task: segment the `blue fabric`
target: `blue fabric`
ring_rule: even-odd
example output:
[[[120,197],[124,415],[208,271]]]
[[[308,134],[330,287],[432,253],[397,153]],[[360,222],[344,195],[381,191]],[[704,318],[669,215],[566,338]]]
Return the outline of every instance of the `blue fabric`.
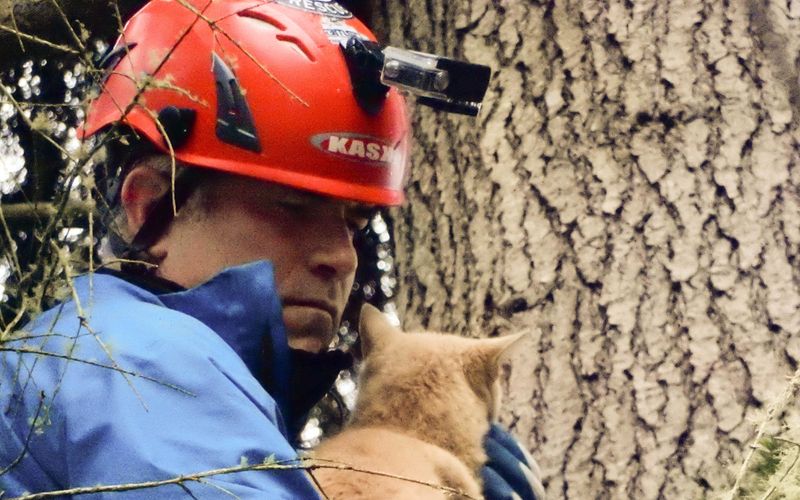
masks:
[[[535,500],[543,498],[543,489],[539,479],[534,473],[520,446],[510,434],[493,423],[484,439],[484,447],[488,459],[481,471],[484,488],[484,495],[487,500],[511,500],[515,499],[530,500]],[[534,490],[540,491],[538,496]]]
[[[112,275],[96,274],[75,279],[77,298],[44,313],[25,328],[24,336],[0,346],[0,473],[0,490],[5,490],[5,498],[35,492],[83,486],[162,480],[212,469],[235,466],[245,461],[254,465],[273,455],[278,460],[292,460],[298,456],[287,440],[281,414],[287,401],[289,364],[288,347],[270,263],[258,262],[225,270],[205,284],[183,292],[156,295]],[[290,499],[319,498],[302,470],[285,471],[254,471],[215,477],[184,485],[196,498],[251,498]],[[95,498],[186,498],[186,489],[173,485],[151,489],[91,496]],[[275,395],[268,394],[255,377],[264,372],[262,353],[265,337],[272,344],[270,366]],[[9,352],[5,349],[17,347],[51,354]]]

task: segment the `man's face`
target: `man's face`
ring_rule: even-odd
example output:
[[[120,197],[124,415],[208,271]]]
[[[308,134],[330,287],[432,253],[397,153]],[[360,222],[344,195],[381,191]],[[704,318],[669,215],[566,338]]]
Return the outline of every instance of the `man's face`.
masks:
[[[194,202],[205,203],[205,210],[191,207],[188,215],[179,213],[166,236],[157,245],[165,255],[158,268],[158,275],[187,287],[202,283],[226,267],[262,259],[273,262],[277,286],[283,302],[283,315],[291,347],[317,352],[326,349],[334,337],[352,286],[357,264],[357,257],[353,244],[354,232],[364,227],[370,218],[370,206],[330,198],[256,180],[232,176],[220,176]]]

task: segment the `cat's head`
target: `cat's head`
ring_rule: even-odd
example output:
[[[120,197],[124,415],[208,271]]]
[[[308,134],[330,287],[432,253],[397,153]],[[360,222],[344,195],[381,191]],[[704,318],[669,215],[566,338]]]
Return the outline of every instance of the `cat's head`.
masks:
[[[485,422],[495,420],[499,410],[500,400],[499,374],[503,362],[513,346],[519,345],[526,333],[494,338],[477,339],[437,333],[405,333],[390,323],[386,316],[368,304],[362,308],[359,331],[363,359],[359,400],[367,399],[392,407],[387,411],[400,411],[403,405],[424,404],[429,407],[426,411],[439,415],[456,413],[460,418],[470,419],[477,418]]]

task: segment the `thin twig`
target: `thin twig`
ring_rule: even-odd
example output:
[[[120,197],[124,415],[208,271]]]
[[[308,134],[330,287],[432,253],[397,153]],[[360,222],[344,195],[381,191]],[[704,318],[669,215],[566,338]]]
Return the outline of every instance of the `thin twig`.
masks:
[[[8,242],[8,248],[11,249],[14,241],[6,218],[5,212],[9,205],[4,206],[1,202],[0,204],[0,225],[2,225],[4,235]],[[16,252],[10,251],[11,256],[14,262],[16,269],[21,269],[20,263],[16,254]]]
[[[191,32],[195,25],[198,21],[200,17],[196,17],[184,30],[173,45],[166,53],[153,70],[151,74],[156,75],[169,60],[174,52],[181,43]],[[148,86],[144,86],[139,88],[131,101],[123,111],[119,120],[123,120],[138,103],[140,98]],[[211,0],[209,0],[204,9],[208,7],[211,3]]]
[[[10,343],[20,339],[15,339],[7,342],[0,344],[0,352],[13,352],[23,354],[31,354],[52,357],[85,364],[92,366],[116,371],[123,374],[132,376],[147,380],[177,391],[196,398],[196,394],[193,393],[173,384],[168,383],[149,376],[121,368],[85,359],[78,358],[70,355],[62,354],[29,347],[13,347],[9,346]]]
[[[2,225],[4,237],[8,242],[9,253],[14,265],[14,271],[19,275],[21,275],[21,266],[18,257],[13,249],[13,239],[4,214],[4,210],[2,205],[0,202],[0,225]],[[0,341],[5,340],[10,333],[25,315],[27,297],[23,294],[21,297],[21,303],[17,312],[10,322],[4,326],[2,333],[0,333]]]
[[[184,0],[176,0],[182,5],[208,24],[214,32],[216,39],[216,33],[221,33],[250,59],[253,63],[257,65],[261,71],[276,83],[293,98],[306,107],[310,107],[309,104],[292,90],[278,78],[247,50],[242,46],[240,42],[221,29],[216,25],[217,21],[213,21],[205,16],[199,10],[189,3]],[[258,5],[252,5],[241,10],[246,10]]]
[[[458,495],[471,500],[479,500],[457,489],[411,478],[372,470],[359,468],[346,464],[328,460],[301,458],[282,461],[267,461],[261,464],[249,465],[242,465],[205,471],[193,474],[179,476],[164,480],[86,487],[82,487],[24,495],[10,500],[33,500],[63,496],[127,491],[153,488],[170,485],[181,485],[187,482],[198,482],[203,479],[211,477],[253,471],[280,470],[302,470],[331,469],[358,472],[417,484],[445,492]]]
[[[309,472],[309,476],[320,494],[323,498],[323,500],[331,500],[330,498],[325,491],[323,487],[319,481],[313,473]]]
[[[57,211],[55,216],[51,217],[45,229],[42,234],[45,240],[53,233],[62,217],[65,210],[69,203],[69,197],[67,192],[55,205]],[[81,161],[73,160],[76,164],[72,172],[69,172],[66,178],[62,183],[66,186],[71,186],[73,182],[78,176],[81,170],[90,157],[87,157]],[[42,255],[47,245],[40,245],[35,258],[35,262],[41,262]],[[48,287],[40,287],[42,295]],[[49,279],[44,283],[49,284]],[[44,296],[40,297],[43,301]]]
[[[232,37],[226,31],[217,28],[215,24],[211,24],[215,34],[218,32],[223,34],[226,38],[244,53],[252,62],[258,66],[261,71],[274,81],[293,98],[306,107],[310,107],[309,103],[298,95],[279,79],[246,49],[242,46],[240,42]]]
[[[195,500],[199,500],[184,483],[179,483],[178,485],[191,499]]]
[[[26,296],[21,296],[21,303],[18,308],[17,312],[10,322],[6,324],[3,330],[0,334],[0,342],[4,342],[24,316],[27,308],[27,304],[28,300]]]
[[[123,264],[121,263],[140,265],[149,268],[159,268],[158,264],[151,263],[143,260],[137,259],[115,258],[103,262],[96,267],[95,270],[96,271],[113,266],[116,264]]]
[[[74,55],[80,55],[81,52],[68,46],[53,43],[35,36],[24,33],[15,28],[0,24],[0,31],[5,31],[14,34],[19,38],[46,46],[46,47]]]
[[[13,333],[13,336],[5,341],[23,341],[29,343],[34,340],[56,338],[71,340],[91,335],[88,332],[83,334],[78,333],[77,335],[70,335],[51,332],[40,334],[32,334],[28,331],[18,330]]]
[[[177,216],[176,185],[176,176],[177,166],[175,156],[175,152],[171,141],[166,131],[157,114],[147,107],[146,110],[151,116],[159,131],[162,135],[167,145],[170,159],[171,173],[171,201],[173,213],[173,216]]]
[[[89,253],[89,296],[94,298],[94,251],[90,247]],[[94,209],[89,212],[89,237],[88,241],[90,246],[94,243]]]
[[[80,38],[74,30],[70,22],[68,17],[57,0],[49,0],[55,7],[59,15],[60,15],[70,34],[80,49],[81,54],[84,55],[86,54],[86,49],[83,43]]]
[[[89,332],[107,356],[113,367],[118,370],[146,411],[150,411],[149,410],[144,400],[132,382],[119,366],[112,356],[111,352],[99,336],[90,325],[87,320],[88,316],[82,305],[81,301],[74,283],[74,275],[69,260],[66,255],[66,250],[58,247],[56,243],[52,242],[56,254],[64,269],[65,278],[69,287],[70,287],[78,318],[82,327]]]
[[[30,441],[33,435],[44,403],[45,395],[43,391],[39,393],[39,402],[35,413],[27,433],[23,447],[18,456],[4,468],[0,469],[0,476],[2,476],[22,461],[22,460],[28,451]]]
[[[19,31],[19,28],[13,6],[13,3],[10,7],[10,16],[13,27],[15,30]],[[18,33],[17,38],[19,44],[21,52],[24,53],[26,52],[23,42],[21,38]]]
[[[197,482],[201,483],[213,488],[217,489],[235,499],[240,499],[240,497],[229,490],[219,485],[213,483],[204,479],[199,479]]]
[[[303,460],[311,463],[305,467],[310,473],[316,469],[332,469],[363,473],[412,483],[453,494],[459,495],[463,498],[470,500],[479,500],[458,489],[408,477],[370,469],[365,469],[342,462],[320,458],[304,458]]]
[[[137,106],[141,106],[140,98],[147,89],[157,81],[152,78],[146,78],[143,85],[137,82],[137,92],[123,110],[120,105],[114,98],[113,94],[106,94],[112,99],[113,103],[120,112],[120,116],[103,136],[93,147],[89,152],[87,156],[89,158],[93,157],[95,153],[111,141],[113,136],[117,133],[121,125],[129,113]],[[151,75],[156,75],[167,62],[180,44],[191,31],[200,18],[196,17],[183,31],[178,37],[175,42],[161,59],[156,67],[152,70]],[[204,9],[210,5],[212,0],[209,0]],[[124,42],[124,31],[122,35]]]

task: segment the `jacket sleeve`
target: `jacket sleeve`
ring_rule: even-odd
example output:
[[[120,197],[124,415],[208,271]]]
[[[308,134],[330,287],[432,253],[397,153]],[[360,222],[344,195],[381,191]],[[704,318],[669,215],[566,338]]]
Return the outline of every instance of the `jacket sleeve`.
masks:
[[[106,318],[96,310],[97,329],[45,347],[45,350],[69,351],[76,358],[117,368],[113,369],[39,355],[32,377],[50,401],[48,421],[29,449],[50,478],[64,488],[157,481],[248,463],[255,464],[271,458],[290,461],[298,456],[284,437],[276,404],[253,377],[239,357],[207,327],[191,317],[160,307],[142,303],[127,311],[115,311]],[[188,492],[198,498],[227,498],[314,499],[319,498],[303,470],[266,470],[214,476],[156,488],[108,494],[108,498],[190,498]]]

